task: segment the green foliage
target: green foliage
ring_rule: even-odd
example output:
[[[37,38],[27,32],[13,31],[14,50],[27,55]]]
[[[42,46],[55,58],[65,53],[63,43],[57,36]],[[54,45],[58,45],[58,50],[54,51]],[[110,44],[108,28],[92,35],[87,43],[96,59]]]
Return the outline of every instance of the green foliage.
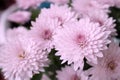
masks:
[[[38,9],[33,9],[32,11],[31,9],[32,14],[31,19],[31,21],[35,21],[35,20],[38,16],[40,14],[40,10]]]
[[[110,17],[113,17],[113,19],[117,20],[115,21],[117,33],[118,33],[117,38],[120,38],[120,9],[115,7],[111,7],[110,10],[112,12],[109,13]]]
[[[54,55],[56,54],[54,53],[58,52],[54,49],[52,49],[48,57],[50,61],[49,67],[45,67],[45,72],[43,73],[38,74],[34,75],[34,77],[30,80],[40,80],[41,76],[44,74],[45,74],[52,80],[57,80],[56,77],[56,71],[59,70],[67,64],[65,63],[66,64],[61,64],[61,62],[60,57]]]

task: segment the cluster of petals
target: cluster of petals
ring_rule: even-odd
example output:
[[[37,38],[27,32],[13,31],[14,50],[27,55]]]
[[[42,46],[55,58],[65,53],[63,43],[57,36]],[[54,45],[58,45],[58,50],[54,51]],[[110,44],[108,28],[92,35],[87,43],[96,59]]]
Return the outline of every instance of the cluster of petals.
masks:
[[[60,56],[60,60],[62,60],[61,64],[67,62],[68,65],[73,65],[71,66],[67,66],[56,72],[57,74],[56,78],[59,80],[88,80],[88,77],[90,74],[89,80],[119,80],[120,78],[120,66],[119,62],[120,54],[119,56],[120,50],[120,49],[118,45],[113,42],[111,44],[111,38],[116,35],[115,22],[115,21],[111,16],[110,18],[108,14],[110,6],[115,6],[120,7],[120,1],[118,0],[46,0],[47,1],[54,3],[55,4],[51,4],[50,8],[42,8],[39,15],[38,16],[35,20],[31,22],[31,25],[30,30],[28,30],[22,26],[20,26],[17,28],[12,29],[8,29],[6,32],[6,39],[7,39],[6,43],[1,46],[0,47],[0,68],[4,75],[6,79],[7,80],[30,80],[33,76],[35,74],[44,71],[44,67],[48,66],[49,62],[48,57],[49,54],[52,49],[56,50],[55,56]],[[44,0],[16,0],[16,2],[18,6],[22,10],[14,12],[10,16],[9,14],[8,20],[17,23],[24,24],[28,21],[30,20],[31,14],[29,11],[22,11],[25,10],[31,10],[28,8],[35,8],[43,2]],[[88,63],[93,66],[93,67],[86,71],[87,75],[87,76],[85,75],[83,69],[85,66],[84,65],[86,59]],[[42,80],[50,80],[48,76],[47,75],[43,75]],[[72,1],[71,6],[65,5],[69,3],[70,2],[68,1]]]
[[[102,5],[98,2],[94,0],[73,0],[72,7],[73,5],[74,10],[80,14],[80,15],[85,14],[89,12],[91,12],[97,10],[101,11],[108,12],[108,10],[109,6],[107,5]]]
[[[100,26],[106,28],[105,30],[107,31],[111,31],[111,35],[114,36],[116,35],[115,25],[116,26],[114,23],[115,23],[115,20],[111,17],[108,16],[108,12],[110,12],[109,9],[109,7],[113,6],[109,4],[111,3],[113,3],[116,1],[112,0],[74,0],[72,4],[74,9],[79,15],[80,19],[82,17],[89,17],[92,22],[99,23]],[[107,3],[108,1],[109,3],[108,5]]]
[[[88,12],[85,16],[84,14],[84,17],[89,17],[92,22],[99,23],[100,27],[102,27],[106,28],[106,31],[111,31],[111,35],[116,35],[115,25],[116,27],[115,22],[115,20],[111,17],[108,16],[108,14],[102,11],[98,11],[96,10],[94,11],[93,11],[89,13]]]
[[[118,44],[114,42],[112,42],[107,50],[103,51],[104,55],[104,57],[103,58],[99,58],[98,60],[98,64],[88,63],[93,66],[93,67],[88,70],[87,73],[88,75],[92,75],[90,78],[90,80],[119,80],[120,78],[120,73],[119,75],[120,71],[120,62],[119,64],[120,58],[120,48]]]
[[[1,68],[4,75],[7,80],[30,80],[34,74],[39,73],[39,71],[44,71],[44,68],[42,67],[48,66],[49,61],[47,57],[48,55],[49,54],[45,51],[41,50],[42,49],[41,44],[36,43],[33,41],[25,37],[22,37],[23,35],[21,37],[20,33],[23,34],[22,31],[18,31],[23,29],[16,30],[18,29],[13,30],[15,31],[16,36],[15,38],[11,37],[11,39],[7,39],[9,40],[0,48],[0,68]],[[9,32],[7,32],[11,34],[10,36],[14,33],[11,31]],[[17,32],[18,34],[18,35],[16,34]],[[14,34],[13,36],[15,36]],[[13,33],[10,33],[11,32]]]
[[[31,14],[30,12],[26,11],[17,11],[13,13],[8,16],[8,20],[12,22],[23,24],[28,21],[30,20]]]
[[[16,0],[16,2],[19,8],[26,9],[30,8],[34,8],[40,5],[40,3],[44,1],[45,0]]]
[[[88,80],[88,78],[89,77],[85,76],[84,72],[80,70],[76,71],[73,69],[73,66],[66,66],[59,71],[57,71],[57,76],[56,76],[58,80]]]
[[[53,42],[54,38],[53,40],[53,35],[55,35],[55,30],[57,26],[58,26],[57,21],[53,20],[49,18],[44,18],[40,19],[42,18],[37,18],[35,22],[32,22],[32,26],[33,26],[29,32],[29,34],[28,34],[31,39],[38,43],[40,42],[41,43],[44,45],[44,48],[42,49],[46,50],[47,49],[49,51],[54,47]]]
[[[66,5],[59,6],[57,5],[50,5],[52,6],[48,9],[45,8],[41,10],[41,15],[40,13],[39,18],[43,17],[41,18],[45,17],[49,17],[50,19],[57,20],[57,23],[58,25],[63,27],[64,24],[75,21],[77,18],[77,16],[74,11],[71,11],[73,10]]]
[[[70,8],[69,9],[67,5],[64,6],[52,5],[51,6],[49,9],[45,9],[47,8],[41,10],[41,14],[37,17],[35,22],[32,22],[32,26],[33,26],[29,32],[29,33],[31,37],[34,41],[43,43],[44,45],[44,50],[46,49],[50,50],[50,49],[54,48],[54,43],[53,45],[54,40],[53,36],[56,35],[56,30],[59,28],[63,27],[64,24],[70,23],[76,21],[77,18],[76,17],[74,12],[72,12]]]
[[[71,23],[64,25],[65,27],[61,29],[57,30],[56,35],[54,37],[54,42],[56,50],[58,50],[59,51],[55,54],[58,56],[60,56],[60,59],[63,60],[63,64],[64,62],[68,62],[68,64],[70,64],[74,63],[74,69],[77,70],[78,68],[83,69],[84,62],[83,59],[85,58],[89,61],[95,63],[97,63],[97,57],[103,57],[102,53],[101,51],[105,49],[107,49],[107,44],[111,43],[110,42],[110,39],[109,41],[108,37],[110,33],[110,31],[105,31],[105,28],[103,27],[99,27],[99,25],[100,24],[91,22],[89,18],[83,18],[78,21],[70,24]]]

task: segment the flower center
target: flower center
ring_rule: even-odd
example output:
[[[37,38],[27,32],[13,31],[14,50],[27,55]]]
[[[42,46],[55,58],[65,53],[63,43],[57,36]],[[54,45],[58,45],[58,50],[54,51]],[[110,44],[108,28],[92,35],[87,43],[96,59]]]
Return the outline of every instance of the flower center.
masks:
[[[76,39],[77,44],[82,48],[84,48],[87,44],[86,45],[86,40],[84,35],[78,35]]]
[[[51,31],[50,30],[46,30],[44,31],[42,36],[44,40],[48,40],[51,39],[52,35]]]
[[[110,61],[108,64],[108,68],[111,70],[116,70],[114,69],[118,66],[117,65],[114,61]]]
[[[76,74],[72,76],[71,80],[80,80],[80,78],[76,75],[78,74]]]
[[[21,59],[24,59],[25,57],[25,52],[22,53],[17,56]]]
[[[100,19],[94,18],[94,20],[92,21],[99,23],[100,27],[101,26],[104,24]]]

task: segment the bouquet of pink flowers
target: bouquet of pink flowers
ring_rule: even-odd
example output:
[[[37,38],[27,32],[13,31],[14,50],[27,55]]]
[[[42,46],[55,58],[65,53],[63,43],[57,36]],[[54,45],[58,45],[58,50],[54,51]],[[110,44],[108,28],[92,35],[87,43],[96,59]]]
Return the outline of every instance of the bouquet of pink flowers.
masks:
[[[120,80],[120,49],[119,45],[120,39],[119,41],[120,31],[120,0],[16,0],[16,2],[5,10],[0,12],[0,68],[5,80]],[[47,7],[44,5],[47,4]]]

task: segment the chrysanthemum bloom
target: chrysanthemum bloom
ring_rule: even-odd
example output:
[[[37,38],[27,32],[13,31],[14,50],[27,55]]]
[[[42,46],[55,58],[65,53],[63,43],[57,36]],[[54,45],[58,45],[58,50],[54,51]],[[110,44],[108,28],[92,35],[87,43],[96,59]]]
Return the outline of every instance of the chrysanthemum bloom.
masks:
[[[11,14],[8,16],[8,20],[16,23],[24,24],[26,22],[30,20],[31,14],[30,12],[26,11],[19,11],[15,12]]]
[[[29,34],[33,41],[34,40],[35,42],[39,42],[43,43],[44,47],[44,49],[50,49],[54,47],[53,44],[53,37],[56,27],[57,26],[58,26],[56,21],[54,20],[48,19],[50,18],[44,18],[44,16],[41,20],[41,18],[37,18],[35,22],[32,22],[32,26],[33,26],[31,29],[30,34],[29,32],[28,36]]]
[[[108,11],[108,7],[110,6],[106,5],[102,5],[97,2],[98,1],[92,0],[73,0],[73,3],[72,3],[74,10],[75,10],[79,13],[81,14],[79,15],[83,14],[87,14],[85,13],[91,12],[97,10],[101,10],[107,12]]]
[[[70,8],[66,5],[62,6],[54,5],[50,5],[52,6],[48,9],[42,9],[41,11],[41,15],[40,13],[39,18],[42,17],[42,18],[45,17],[49,17],[49,18],[54,20],[58,20],[58,24],[61,26],[63,26],[63,25],[72,21],[75,21],[77,18],[77,16],[74,11],[70,10],[72,9]]]
[[[64,4],[69,3],[69,0],[47,0],[56,4]]]
[[[102,11],[101,11],[95,10],[97,11],[93,11],[86,14],[88,15],[84,15],[90,18],[92,22],[96,22],[100,24],[99,25],[102,27],[105,27],[106,29],[106,31],[111,31],[112,32],[111,35],[116,35],[115,24],[114,25],[115,20],[113,20],[113,18],[108,16],[108,14]]]
[[[90,79],[91,80],[120,80],[120,49],[119,45],[113,42],[114,43],[111,43],[108,50],[104,51],[104,57],[103,58],[99,58],[98,60],[98,64],[97,65],[95,64],[91,64],[93,67],[92,68],[88,70],[88,74],[92,75]]]
[[[20,37],[20,38],[16,40],[15,38],[15,41],[13,37],[13,41],[8,41],[5,45],[0,48],[0,68],[1,68],[3,73],[4,73],[5,78],[8,80],[30,80],[35,73],[39,73],[39,71],[44,71],[43,67],[47,66],[49,62],[47,56],[49,54],[41,50],[41,45],[36,43],[31,40],[28,40],[28,38],[23,39],[23,38]]]
[[[93,63],[97,63],[97,57],[101,57],[103,56],[101,50],[107,49],[106,43],[107,44],[111,42],[106,38],[109,36],[110,32],[108,31],[104,31],[104,28],[103,27],[99,27],[99,24],[90,22],[91,21],[87,18],[82,18],[84,19],[80,19],[80,21],[75,23],[67,24],[65,28],[58,30],[56,35],[54,37],[55,46],[56,50],[57,50],[59,51],[55,54],[62,57],[59,59],[63,60],[63,63],[67,61],[68,61],[68,64],[74,63],[74,69],[76,70],[80,67],[82,70],[83,68],[83,63],[84,65],[83,59],[84,57],[88,59],[86,60],[93,62]]]
[[[57,76],[56,76],[58,80],[88,80],[88,77],[84,75],[84,72],[79,70],[77,71],[74,70],[72,66],[66,66],[64,69],[63,67],[61,71],[57,71]]]
[[[16,0],[16,2],[19,8],[25,9],[32,8],[30,7],[34,8],[40,5],[41,2],[45,0]]]

